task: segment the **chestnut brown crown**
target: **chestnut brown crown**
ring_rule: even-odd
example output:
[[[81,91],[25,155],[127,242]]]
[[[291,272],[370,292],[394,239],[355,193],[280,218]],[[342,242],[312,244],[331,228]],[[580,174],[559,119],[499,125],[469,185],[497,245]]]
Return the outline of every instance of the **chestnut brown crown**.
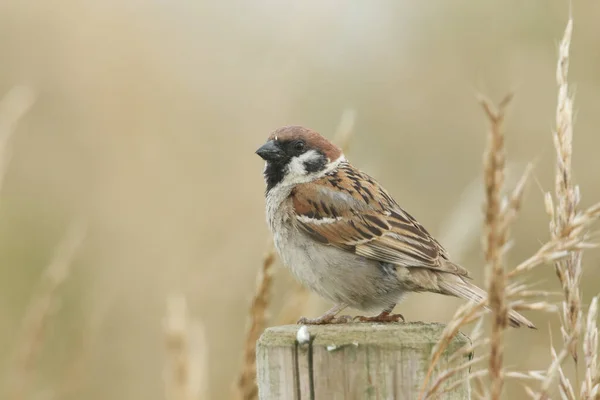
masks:
[[[336,160],[342,154],[342,150],[315,131],[301,126],[284,126],[272,132],[268,139],[282,142],[300,140],[304,140],[308,149],[313,148],[311,149],[319,150],[331,161]]]

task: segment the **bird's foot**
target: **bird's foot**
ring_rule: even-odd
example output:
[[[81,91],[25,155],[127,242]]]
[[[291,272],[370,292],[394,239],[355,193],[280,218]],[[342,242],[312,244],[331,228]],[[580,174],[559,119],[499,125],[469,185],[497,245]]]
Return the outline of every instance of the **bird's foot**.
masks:
[[[400,314],[391,314],[388,312],[381,312],[379,315],[371,317],[359,316],[354,317],[354,320],[357,320],[361,322],[379,322],[383,323],[392,322],[401,322],[399,321],[405,322],[405,318]]]
[[[344,315],[336,317],[333,315],[327,315],[327,314],[317,318],[311,319],[305,317],[301,317],[297,322],[297,324],[306,325],[316,325],[335,324],[339,324],[348,323],[352,321],[352,316]]]

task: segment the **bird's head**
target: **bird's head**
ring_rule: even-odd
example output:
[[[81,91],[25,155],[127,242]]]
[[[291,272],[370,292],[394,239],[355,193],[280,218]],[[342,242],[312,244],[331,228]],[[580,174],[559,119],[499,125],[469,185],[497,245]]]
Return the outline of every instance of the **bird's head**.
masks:
[[[318,133],[312,130],[299,126],[287,126],[275,130],[269,137],[266,143],[255,152],[266,161],[264,173],[267,186],[267,192],[279,185],[292,186],[302,183],[306,183],[318,179],[328,172],[334,169],[344,158],[341,150]]]

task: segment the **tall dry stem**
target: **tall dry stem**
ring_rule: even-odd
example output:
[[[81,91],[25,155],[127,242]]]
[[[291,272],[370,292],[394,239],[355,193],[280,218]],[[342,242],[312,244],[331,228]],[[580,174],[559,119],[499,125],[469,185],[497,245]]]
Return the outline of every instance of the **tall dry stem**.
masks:
[[[253,298],[249,312],[250,316],[250,326],[247,332],[245,342],[242,370],[238,379],[236,390],[236,397],[240,399],[249,400],[256,399],[258,395],[258,391],[256,383],[256,343],[267,324],[267,309],[270,303],[273,269],[275,261],[275,252],[271,243],[268,250],[263,259],[262,267],[257,277],[257,288]]]
[[[508,300],[508,289],[512,288],[511,297],[515,297],[522,293],[534,296],[524,285],[509,287],[502,259],[507,246],[510,225],[514,220],[520,208],[524,191],[532,166],[528,165],[509,197],[503,197],[505,174],[504,138],[502,128],[506,108],[512,99],[512,95],[507,95],[496,108],[486,98],[480,97],[480,102],[489,121],[488,142],[483,159],[485,194],[483,247],[485,255],[488,296],[477,302],[468,303],[458,309],[442,334],[439,342],[432,351],[431,363],[422,387],[420,398],[434,397],[441,384],[453,371],[444,371],[436,380],[430,389],[426,390],[440,356],[446,348],[452,337],[465,325],[476,320],[481,320],[487,312],[492,312],[492,328],[490,338],[474,342],[470,350],[490,344],[489,368],[472,378],[480,379],[487,375],[491,381],[490,398],[499,399],[502,392],[504,379],[503,362],[503,335],[508,325],[508,310],[514,306],[524,309],[549,309],[550,305],[544,302],[528,304],[521,300]],[[517,288],[521,292],[515,294]]]
[[[0,102],[0,187],[1,187],[7,165],[10,158],[10,150],[9,143],[18,122],[25,114],[29,109],[35,100],[35,96],[33,92],[30,88],[22,86],[18,86],[11,89]]]
[[[167,311],[164,323],[166,349],[168,361],[165,367],[164,374],[167,400],[196,400],[208,398],[207,387],[208,380],[207,353],[207,345],[203,326],[189,316],[186,299],[183,295],[172,295],[167,300]]]
[[[476,243],[481,243],[481,236],[479,228],[482,224],[482,214],[472,212],[483,204],[484,194],[481,190],[481,178],[477,177],[465,187],[459,201],[440,226],[438,236],[440,242],[451,252],[453,261],[461,263],[469,249]],[[533,164],[527,164],[525,169],[518,181],[515,173],[518,163],[508,163],[506,169],[507,173],[506,182],[511,185],[516,184],[515,188],[509,198],[504,200],[502,206],[503,214],[507,215],[504,219],[506,224],[510,224],[516,216],[520,208],[525,186],[533,168]]]
[[[485,311],[483,307],[487,305],[487,298],[480,303],[472,302],[465,304],[458,309],[443,331],[439,339],[437,344],[433,347],[430,358],[430,363],[419,394],[419,399],[426,399],[433,398],[437,395],[436,388],[440,387],[447,375],[441,374],[440,378],[436,379],[431,387],[428,387],[436,367],[440,359],[452,340],[458,333],[461,328],[466,325],[481,318]]]
[[[570,17],[560,44],[556,78],[558,86],[558,96],[556,114],[556,129],[553,133],[554,146],[557,154],[556,160],[555,193],[556,207],[551,194],[547,193],[545,199],[546,209],[550,217],[550,230],[552,241],[563,246],[563,254],[555,263],[555,270],[562,287],[564,298],[561,309],[561,331],[564,348],[558,353],[552,348],[553,362],[545,373],[545,378],[537,395],[537,399],[547,399],[551,384],[557,374],[560,394],[563,399],[575,399],[575,389],[562,370],[561,364],[569,354],[574,361],[576,375],[578,375],[579,343],[583,327],[580,288],[582,273],[582,251],[594,245],[587,243],[589,226],[599,218],[600,202],[583,211],[578,210],[580,195],[579,189],[573,182],[571,169],[572,159],[573,125],[573,100],[570,94],[568,85],[569,51],[573,26],[573,22]],[[590,307],[583,345],[586,369],[580,392],[580,399],[598,399],[598,388],[594,377],[598,374],[593,369],[597,362],[597,328],[594,319],[597,312],[597,301],[595,298]]]
[[[505,172],[504,136],[502,126],[505,116],[504,111],[513,96],[509,95],[502,101],[497,109],[487,100],[481,98],[481,103],[490,123],[487,148],[484,154],[484,178],[486,198],[485,207],[484,232],[484,241],[483,245],[485,254],[488,296],[488,302],[491,313],[492,327],[490,341],[489,375],[491,382],[491,399],[500,399],[504,382],[503,371],[503,336],[508,324],[508,310],[506,298],[506,276],[503,263],[503,248],[507,241],[508,231],[507,226],[504,222],[501,203]]]
[[[573,183],[571,168],[572,159],[573,123],[573,100],[569,92],[568,80],[569,54],[573,23],[572,19],[569,19],[559,47],[559,56],[556,75],[558,87],[558,96],[556,114],[556,129],[553,135],[554,143],[557,154],[556,161],[555,194],[557,203],[550,226],[552,237],[557,238],[568,237],[576,215],[580,197],[578,188]],[[581,296],[579,290],[582,272],[582,251],[572,251],[566,259],[556,262],[556,272],[562,286],[564,294],[561,323],[561,330],[563,334],[563,340],[570,343],[569,351],[576,364],[578,357],[578,345],[581,327]]]
[[[44,340],[47,324],[52,312],[57,292],[69,275],[73,258],[84,240],[86,232],[85,226],[81,223],[74,223],[68,230],[65,237],[57,248],[54,258],[44,272],[37,292],[27,309],[22,323],[21,332],[16,348],[16,356],[9,383],[10,399],[15,400],[21,400],[27,398],[27,391],[31,386],[31,376],[34,371],[39,350]]]
[[[589,308],[586,323],[586,329],[583,342],[583,352],[585,363],[585,374],[580,393],[580,398],[584,400],[594,400],[600,398],[600,366],[598,363],[599,350],[598,343],[598,327],[597,323],[598,313],[598,304],[599,298],[597,295],[592,301]]]
[[[569,60],[569,49],[573,21],[569,19],[560,47],[557,77],[559,89],[556,115],[557,127],[554,133],[554,143],[557,153],[555,189],[556,208],[552,195],[547,193],[545,197],[545,205],[551,221],[550,225],[551,239],[507,274],[499,261],[503,251],[507,249],[508,228],[520,207],[523,186],[529,175],[530,167],[525,171],[522,179],[509,197],[502,201],[502,214],[498,218],[499,189],[503,180],[502,172],[497,172],[503,161],[502,154],[493,154],[502,144],[502,140],[493,129],[501,120],[501,112],[497,112],[484,101],[484,107],[492,124],[491,140],[486,156],[486,192],[488,200],[486,211],[486,234],[484,240],[488,265],[488,297],[466,305],[457,311],[440,339],[440,343],[432,350],[432,361],[423,385],[423,392],[449,337],[468,322],[483,317],[484,313],[481,307],[488,305],[493,315],[490,343],[491,350],[489,369],[472,380],[480,385],[483,373],[488,372],[492,383],[489,395],[483,386],[477,388],[477,392],[487,398],[498,398],[501,392],[504,376],[540,381],[540,390],[536,391],[528,385],[524,385],[528,394],[537,399],[547,399],[554,380],[558,375],[558,388],[563,399],[576,399],[575,390],[562,368],[562,363],[570,356],[575,361],[577,373],[578,346],[583,326],[579,287],[582,274],[582,251],[597,246],[590,242],[589,228],[600,218],[600,202],[582,211],[578,210],[580,195],[578,187],[574,185],[571,172],[573,125],[572,116],[573,101],[569,94],[567,79]],[[514,280],[542,265],[553,263],[562,286],[564,298],[562,303],[561,330],[564,347],[558,352],[551,348],[553,362],[545,371],[512,372],[502,373],[502,333],[506,326],[506,314],[510,309],[556,311],[555,305],[546,301],[530,301],[534,297],[547,297],[550,293],[543,290],[530,290],[531,285]],[[580,393],[581,398],[599,400],[600,372],[598,372],[597,327],[595,322],[598,300],[594,300],[589,312],[584,341],[586,375]],[[493,252],[488,249],[495,245]]]

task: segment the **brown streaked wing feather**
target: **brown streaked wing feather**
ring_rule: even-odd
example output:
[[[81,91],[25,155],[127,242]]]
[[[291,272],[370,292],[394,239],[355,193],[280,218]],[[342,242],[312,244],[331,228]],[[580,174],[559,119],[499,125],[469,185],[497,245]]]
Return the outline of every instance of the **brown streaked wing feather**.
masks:
[[[298,227],[316,241],[351,251],[368,258],[401,266],[429,268],[468,277],[468,271],[448,260],[447,252],[415,219],[403,210],[374,179],[344,163],[337,171],[311,183],[299,185],[292,191],[291,198]]]

